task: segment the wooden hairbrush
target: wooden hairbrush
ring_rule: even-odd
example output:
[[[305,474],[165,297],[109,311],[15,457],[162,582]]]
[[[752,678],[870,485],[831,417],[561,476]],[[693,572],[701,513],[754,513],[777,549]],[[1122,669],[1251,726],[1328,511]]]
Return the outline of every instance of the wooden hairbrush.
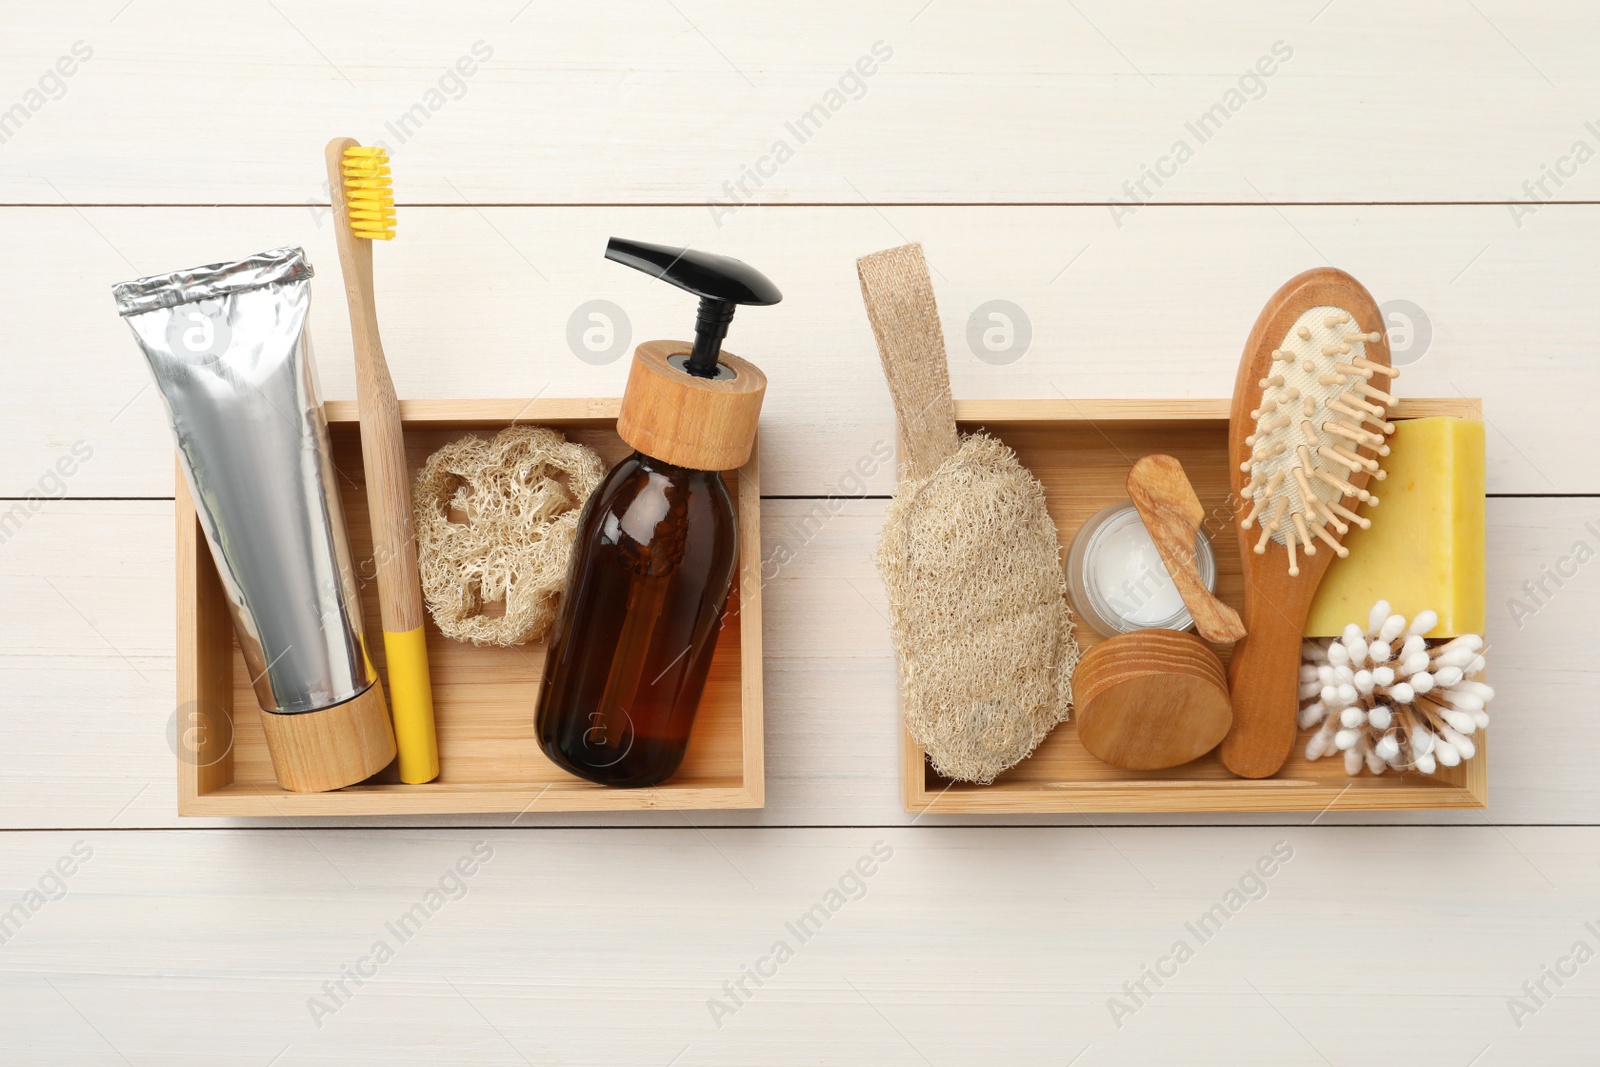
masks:
[[[1234,724],[1218,751],[1224,766],[1241,777],[1260,778],[1277,773],[1289,755],[1296,734],[1298,669],[1303,627],[1318,584],[1332,558],[1349,555],[1340,539],[1352,525],[1371,525],[1352,509],[1355,503],[1378,504],[1366,487],[1369,479],[1383,479],[1376,457],[1388,455],[1386,410],[1395,401],[1386,388],[1395,376],[1378,306],[1366,289],[1347,272],[1321,267],[1294,277],[1269,299],[1247,340],[1237,377],[1230,418],[1229,453],[1245,590],[1242,616],[1247,635],[1235,646],[1229,670]]]

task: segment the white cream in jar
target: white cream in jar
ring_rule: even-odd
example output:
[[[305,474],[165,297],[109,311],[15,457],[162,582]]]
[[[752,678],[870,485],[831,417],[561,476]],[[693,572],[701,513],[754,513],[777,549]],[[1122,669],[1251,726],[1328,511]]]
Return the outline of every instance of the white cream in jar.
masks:
[[[1068,555],[1068,587],[1073,606],[1081,618],[1105,637],[1150,628],[1186,630],[1194,623],[1133,503],[1126,501],[1106,508],[1089,519],[1076,535]],[[1199,575],[1209,591],[1215,589],[1216,567],[1212,547],[1204,531],[1197,531],[1195,551]]]

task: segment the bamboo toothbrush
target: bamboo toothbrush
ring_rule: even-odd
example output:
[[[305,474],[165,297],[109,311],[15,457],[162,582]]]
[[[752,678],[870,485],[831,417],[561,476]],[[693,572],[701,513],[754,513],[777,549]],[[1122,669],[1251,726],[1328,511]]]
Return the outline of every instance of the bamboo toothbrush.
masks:
[[[1296,732],[1301,634],[1313,595],[1331,559],[1349,554],[1339,540],[1351,525],[1371,525],[1346,502],[1379,503],[1367,489],[1368,478],[1383,479],[1376,456],[1388,455],[1386,409],[1395,401],[1386,388],[1398,372],[1392,368],[1380,312],[1368,291],[1348,273],[1321,267],[1291,278],[1267,303],[1248,338],[1238,373],[1230,419],[1229,449],[1234,499],[1241,511],[1239,539],[1245,590],[1243,622],[1248,634],[1235,645],[1229,671],[1234,724],[1218,750],[1223,764],[1236,775],[1258,779],[1278,772],[1291,750]]]
[[[337,138],[328,143],[326,154],[340,259],[347,295],[355,353],[360,432],[388,672],[388,689],[397,743],[400,779],[416,785],[438,777],[439,767],[421,593],[404,443],[397,396],[385,361],[376,320],[371,241],[393,239],[396,227],[392,183],[385,149],[362,146],[351,138]]]

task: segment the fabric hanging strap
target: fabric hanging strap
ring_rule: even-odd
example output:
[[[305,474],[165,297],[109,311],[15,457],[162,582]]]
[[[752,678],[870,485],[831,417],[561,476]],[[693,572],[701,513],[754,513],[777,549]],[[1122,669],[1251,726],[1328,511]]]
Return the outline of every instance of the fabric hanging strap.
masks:
[[[897,415],[902,454],[902,477],[917,479],[928,476],[959,447],[946,351],[933,291],[921,245],[914,243],[863,256],[857,262],[861,290]]]

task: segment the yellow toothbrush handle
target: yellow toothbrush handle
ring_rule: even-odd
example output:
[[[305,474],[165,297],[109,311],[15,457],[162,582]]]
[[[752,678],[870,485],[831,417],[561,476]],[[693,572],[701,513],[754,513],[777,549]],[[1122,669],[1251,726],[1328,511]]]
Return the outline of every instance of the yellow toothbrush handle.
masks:
[[[396,738],[400,779],[408,785],[430,782],[440,774],[424,627],[420,627],[401,633],[385,631],[384,636],[388,670],[388,694]]]

